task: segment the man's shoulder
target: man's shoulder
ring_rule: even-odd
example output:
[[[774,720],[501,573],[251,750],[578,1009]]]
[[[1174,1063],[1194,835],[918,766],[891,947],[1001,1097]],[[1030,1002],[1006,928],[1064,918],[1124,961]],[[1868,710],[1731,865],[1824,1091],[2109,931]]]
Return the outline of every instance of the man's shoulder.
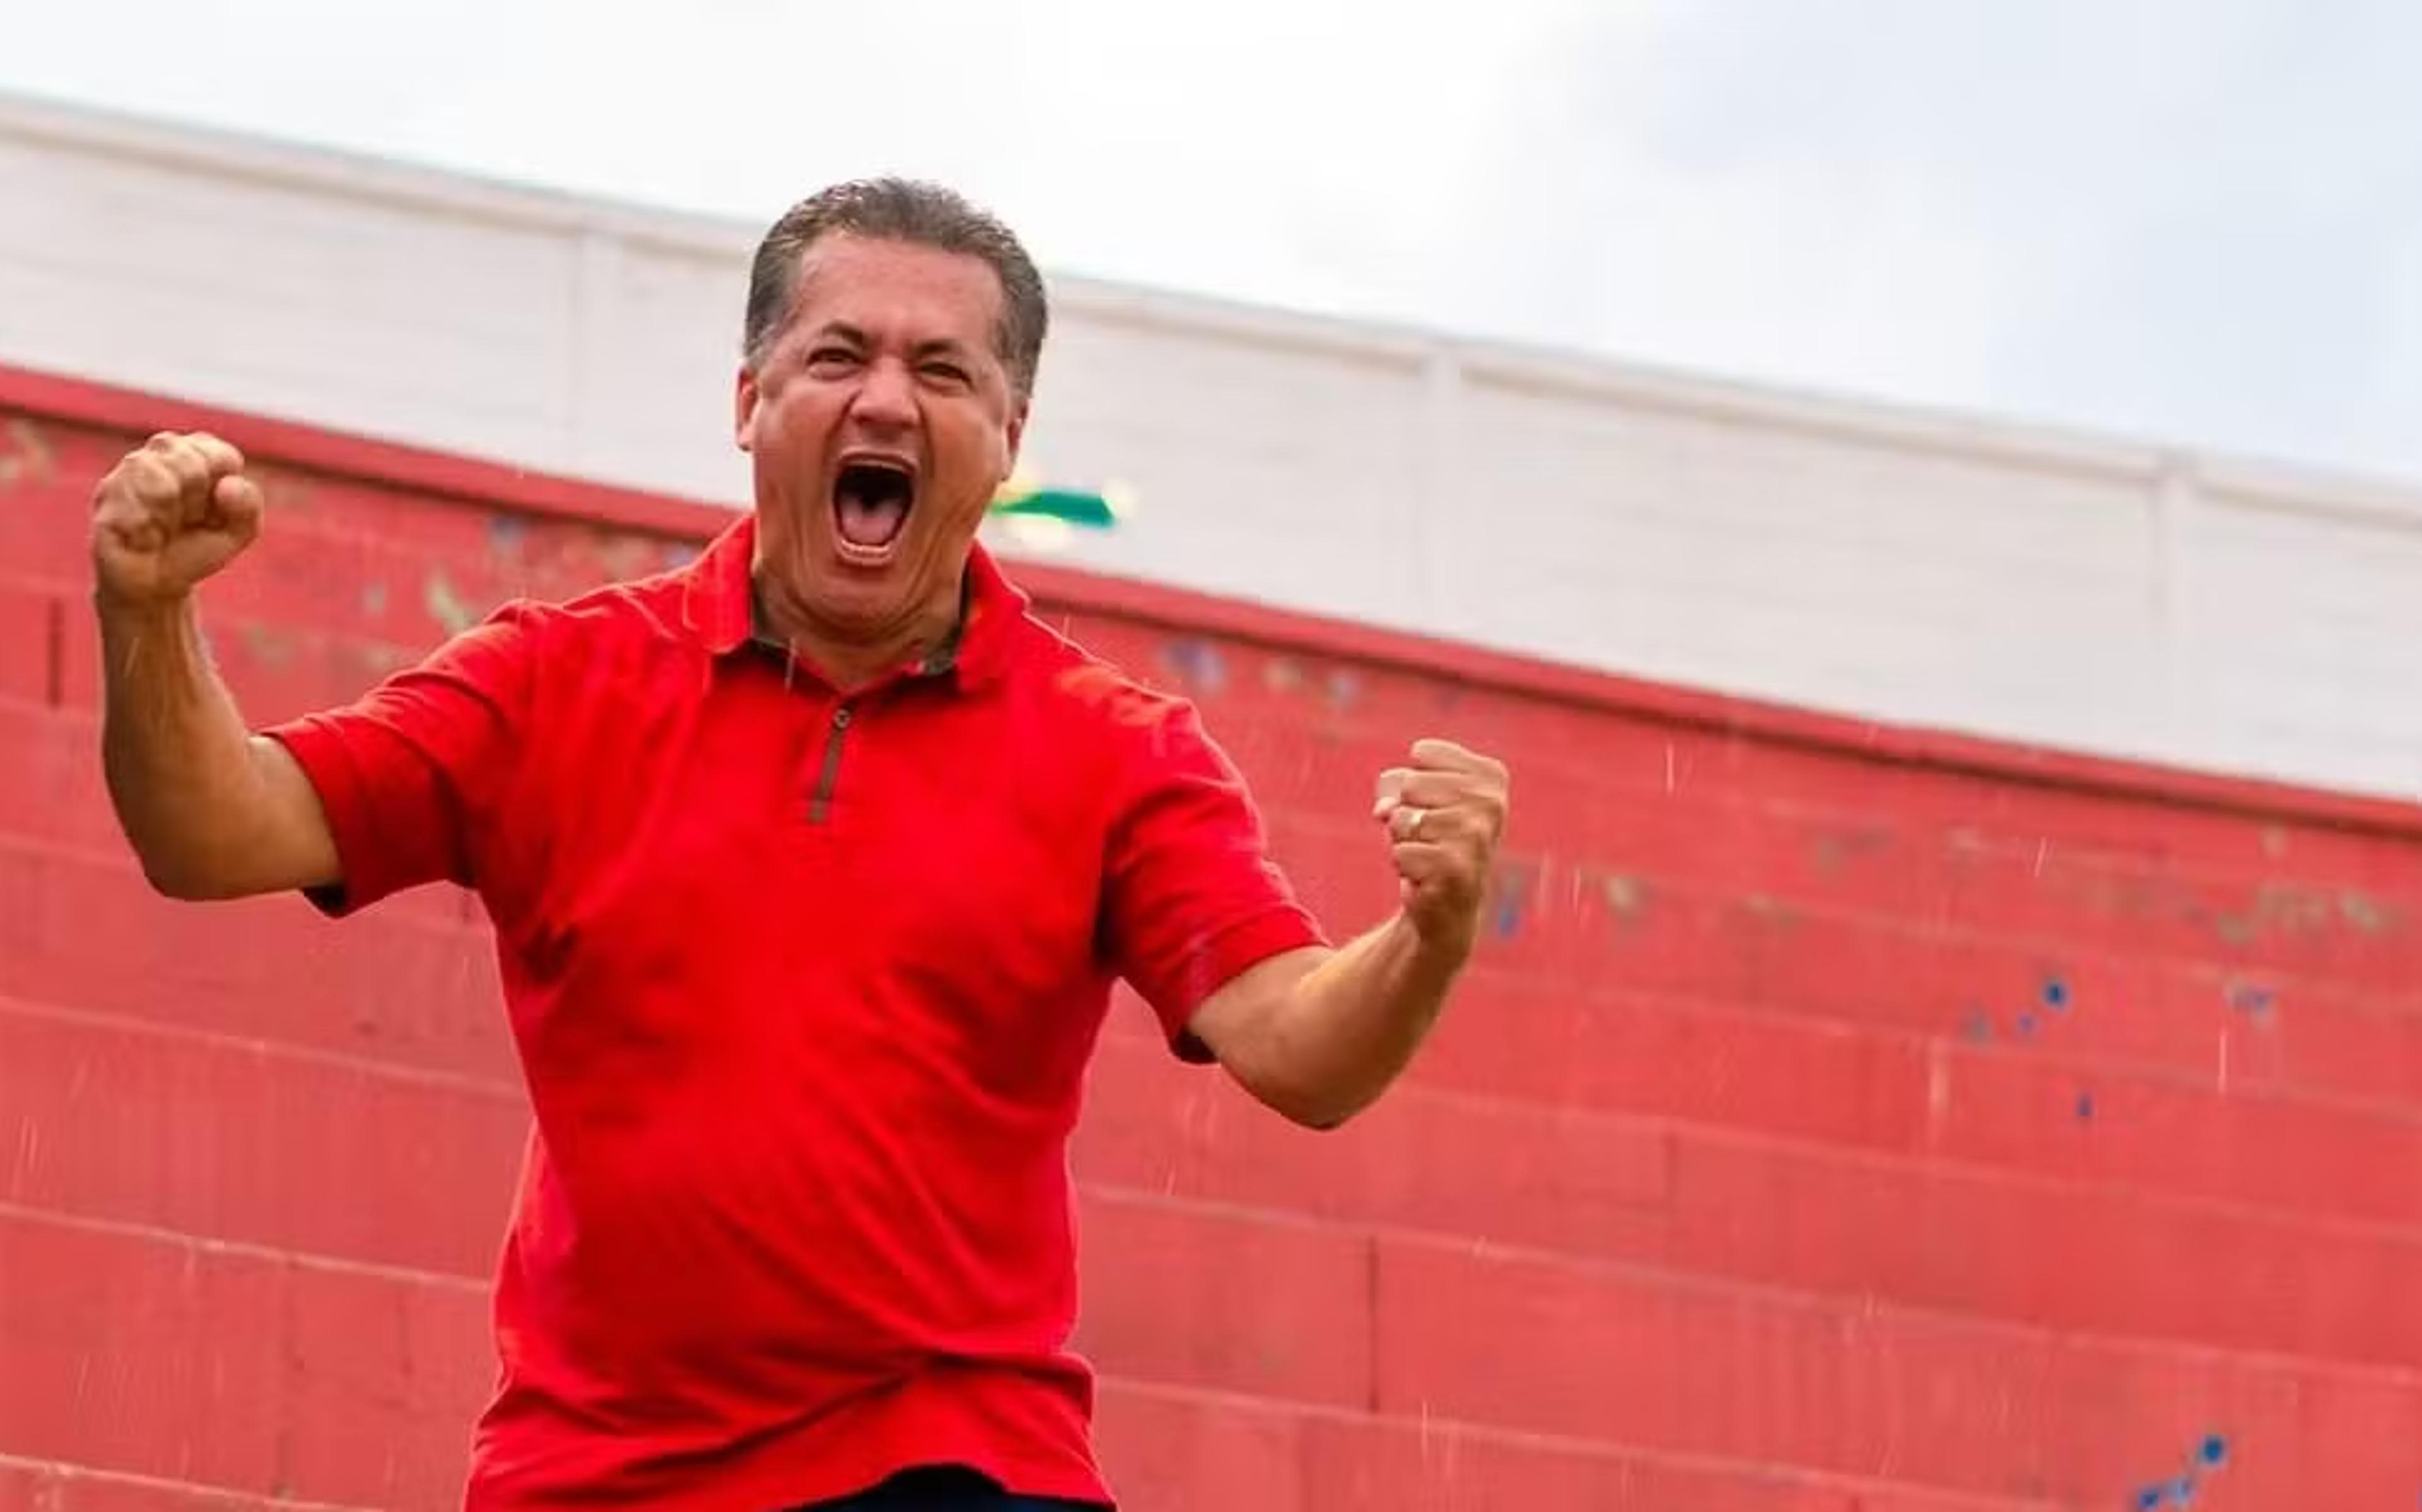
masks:
[[[1106,730],[1148,729],[1177,718],[1191,719],[1195,712],[1191,701],[1180,694],[1152,684],[1065,633],[1030,616],[1023,628],[1026,643],[1018,660],[1024,681],[1061,717]]]
[[[627,675],[663,662],[665,655],[696,640],[685,629],[681,575],[669,572],[595,586],[563,598],[527,594],[506,599],[432,648],[419,663],[421,671],[439,671],[501,689],[517,687],[553,702],[568,690],[597,691],[609,684],[627,694]]]
[[[1040,712],[1033,727],[1056,748],[1055,762],[1067,770],[1086,772],[1109,792],[1128,795],[1156,787],[1168,774],[1225,768],[1226,758],[1206,729],[1203,712],[1188,694],[1154,682],[1039,621],[1020,662],[1029,703]]]
[[[500,604],[488,617],[559,646],[571,641],[598,645],[620,639],[653,641],[679,636],[684,632],[686,569],[675,569],[637,578],[603,584],[562,598],[518,597]]]
[[[567,619],[647,631],[676,632],[683,629],[697,579],[695,564],[667,568],[646,575],[605,583],[561,600],[558,607]]]

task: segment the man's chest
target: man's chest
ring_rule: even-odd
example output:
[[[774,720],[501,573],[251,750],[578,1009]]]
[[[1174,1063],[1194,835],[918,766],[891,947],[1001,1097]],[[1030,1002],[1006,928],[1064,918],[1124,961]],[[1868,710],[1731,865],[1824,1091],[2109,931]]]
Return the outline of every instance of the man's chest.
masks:
[[[641,1036],[704,1037],[744,1046],[768,1013],[841,1033],[865,1032],[866,1019],[910,1008],[973,1045],[1014,1040],[1101,992],[1098,927],[1109,803],[1099,783],[1083,780],[1081,751],[1037,762],[1051,745],[1010,699],[972,699],[936,687],[846,702],[758,682],[653,713],[590,718],[559,732],[538,767],[556,766],[555,785],[525,815],[532,886],[505,935],[533,978],[574,989],[573,996]]]

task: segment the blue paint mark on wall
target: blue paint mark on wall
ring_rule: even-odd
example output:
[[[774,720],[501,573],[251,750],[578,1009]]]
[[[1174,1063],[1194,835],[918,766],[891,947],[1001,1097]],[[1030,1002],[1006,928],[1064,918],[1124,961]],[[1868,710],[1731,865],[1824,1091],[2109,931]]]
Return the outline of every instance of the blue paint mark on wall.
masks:
[[[1992,1011],[1973,1002],[1962,1005],[1959,1033],[1970,1043],[1984,1043],[1992,1039],[1998,1030],[2005,1027],[2019,1037],[2032,1037],[2052,1026],[2052,1018],[2066,1017],[2076,1005],[2074,989],[2063,974],[2047,973],[2035,988],[2033,1005],[2020,1007],[2005,1021],[2001,1011]]]
[[[1492,880],[1491,913],[1494,929],[1499,938],[1509,938],[1519,931],[1526,916],[1534,880],[1533,874],[1528,866],[1515,865],[1501,867]]]
[[[2267,1016],[2275,1005],[2275,990],[2266,986],[2248,983],[2236,983],[2227,988],[2227,1002],[2233,1009],[2257,1018]]]
[[[1189,687],[1209,694],[1217,694],[1225,683],[1225,662],[1217,647],[1205,641],[1184,639],[1172,642],[1163,648],[1162,661]]]
[[[2191,1452],[2187,1468],[2178,1475],[2146,1485],[2136,1492],[2132,1504],[2139,1512],[2156,1512],[2162,1507],[2191,1507],[2202,1482],[2225,1467],[2229,1452],[2228,1441],[2222,1434],[2207,1434]]]

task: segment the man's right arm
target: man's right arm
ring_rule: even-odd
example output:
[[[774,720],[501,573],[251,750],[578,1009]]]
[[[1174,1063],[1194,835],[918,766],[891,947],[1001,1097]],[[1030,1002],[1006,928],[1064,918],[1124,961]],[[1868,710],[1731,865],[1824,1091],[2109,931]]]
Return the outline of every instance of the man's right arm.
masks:
[[[332,885],[340,880],[337,850],[316,793],[301,768],[281,743],[250,734],[224,683],[210,665],[192,607],[190,602],[144,609],[104,604],[100,613],[104,666],[103,757],[107,785],[119,821],[153,886],[166,896],[188,899],[224,898]]]
[[[208,657],[195,609],[194,589],[248,546],[260,530],[262,500],[235,448],[212,436],[162,434],[121,460],[96,490],[92,531],[103,685],[102,742],[106,783],[118,819],[154,888],[179,898],[222,898],[330,885],[341,880],[338,850],[316,791],[294,758],[277,742],[252,735]]]

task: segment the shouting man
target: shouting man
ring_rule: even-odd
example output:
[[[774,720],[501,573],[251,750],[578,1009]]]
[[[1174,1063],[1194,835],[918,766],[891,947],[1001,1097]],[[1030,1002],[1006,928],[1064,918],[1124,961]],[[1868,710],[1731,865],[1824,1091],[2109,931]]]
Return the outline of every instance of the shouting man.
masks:
[[[501,1376],[474,1438],[468,1507],[764,1512],[809,1506],[1032,1507],[1110,1504],[1091,1446],[1092,1377],[1067,1348],[1077,1306],[1065,1150],[1113,980],[1131,982],[1182,1056],[1216,1063],[1279,1115],[1324,1130],[1361,1110],[1407,1066],[1469,956],[1508,798],[1504,768],[1445,740],[1422,740],[1376,782],[1375,858],[1402,878],[1396,915],[1333,950],[1268,859],[1250,796],[1187,702],[1139,687],[1043,626],[975,537],[1016,455],[1047,322],[1043,281],[1012,233],[944,189],[884,179],[831,188],[783,215],[755,255],[735,398],[735,440],[753,461],[755,503],[688,568],[555,605],[514,602],[348,707],[254,732],[209,664],[194,594],[261,529],[262,498],[235,449],[209,434],[154,435],[98,486],[92,537],[106,683],[104,764],[118,816],[156,888],[190,900],[297,890],[333,916],[441,879],[476,889],[495,927],[506,1005],[535,1117],[494,1304]]]

